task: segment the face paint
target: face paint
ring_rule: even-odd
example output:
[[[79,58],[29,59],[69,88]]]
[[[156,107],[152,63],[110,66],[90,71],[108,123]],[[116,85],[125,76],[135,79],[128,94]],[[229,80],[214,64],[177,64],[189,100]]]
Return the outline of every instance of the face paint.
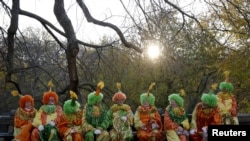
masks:
[[[54,105],[55,103],[55,98],[53,97],[49,97],[49,100],[48,105]]]

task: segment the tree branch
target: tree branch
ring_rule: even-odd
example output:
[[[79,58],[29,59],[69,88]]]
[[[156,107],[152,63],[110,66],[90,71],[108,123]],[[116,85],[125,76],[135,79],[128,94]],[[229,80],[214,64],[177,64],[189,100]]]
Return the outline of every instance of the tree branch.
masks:
[[[140,48],[129,42],[127,42],[123,34],[120,29],[116,26],[110,23],[105,22],[94,19],[91,15],[87,7],[83,1],[81,0],[77,0],[78,5],[80,6],[84,14],[87,19],[88,22],[91,22],[98,25],[106,27],[109,27],[116,31],[116,32],[120,38],[122,42],[126,47],[131,48],[132,48],[138,52],[142,53],[142,50]]]

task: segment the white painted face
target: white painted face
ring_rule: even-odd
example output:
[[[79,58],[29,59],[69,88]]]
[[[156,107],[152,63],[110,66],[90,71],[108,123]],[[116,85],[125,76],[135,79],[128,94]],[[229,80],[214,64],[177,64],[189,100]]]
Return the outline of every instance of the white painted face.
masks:
[[[123,105],[123,104],[125,100],[121,99],[116,100],[116,103],[119,105]]]
[[[150,106],[148,101],[145,100],[143,103],[144,108],[145,107],[149,107]]]
[[[171,107],[173,108],[177,108],[178,106],[175,100],[171,100],[170,103]]]
[[[55,103],[55,98],[53,97],[49,97],[49,100],[48,105],[54,105]]]
[[[26,101],[25,104],[25,110],[28,111],[32,110],[33,107],[31,101]]]

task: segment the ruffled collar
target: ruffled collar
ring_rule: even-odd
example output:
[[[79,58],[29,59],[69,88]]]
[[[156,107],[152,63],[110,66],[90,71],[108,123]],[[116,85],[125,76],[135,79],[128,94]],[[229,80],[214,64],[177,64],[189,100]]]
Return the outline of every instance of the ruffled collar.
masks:
[[[34,118],[36,113],[36,109],[34,108],[30,111],[25,111],[24,109],[20,108],[17,109],[17,114],[24,119],[27,119]]]
[[[114,104],[111,108],[112,111],[115,112],[122,110],[127,111],[129,111],[131,109],[129,105],[125,104],[122,105]]]
[[[153,113],[157,111],[157,108],[154,106],[150,106],[149,108],[144,106],[139,106],[138,109],[139,112],[144,113]]]
[[[220,92],[217,94],[218,98],[226,100],[229,99],[231,99],[235,96],[231,93],[226,93]]]

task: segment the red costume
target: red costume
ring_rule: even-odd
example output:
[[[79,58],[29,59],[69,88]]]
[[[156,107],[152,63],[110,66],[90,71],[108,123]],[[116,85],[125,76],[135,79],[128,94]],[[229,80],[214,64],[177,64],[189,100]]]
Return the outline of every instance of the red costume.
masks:
[[[140,98],[141,106],[138,107],[135,113],[134,117],[134,121],[135,127],[137,131],[137,137],[139,141],[163,141],[163,137],[162,132],[163,127],[160,114],[159,113],[157,109],[154,105],[155,101],[155,98],[153,94],[149,92],[155,84],[156,83],[151,83],[151,84],[147,93],[144,93],[140,95]]]
[[[19,101],[19,107],[16,111],[14,118],[14,140],[25,141],[29,141],[31,140],[30,135],[31,130],[33,129],[32,122],[33,118],[34,118],[36,113],[36,109],[34,107],[34,98],[33,100],[32,96],[28,95],[23,96],[19,94],[20,98],[21,97]]]
[[[191,141],[203,141],[203,127],[207,127],[209,125],[216,125],[221,124],[221,115],[220,115],[218,107],[213,107],[203,108],[203,103],[199,103],[195,108],[192,114],[191,128],[190,132],[192,129],[195,130],[195,133],[190,135],[190,137]]]

